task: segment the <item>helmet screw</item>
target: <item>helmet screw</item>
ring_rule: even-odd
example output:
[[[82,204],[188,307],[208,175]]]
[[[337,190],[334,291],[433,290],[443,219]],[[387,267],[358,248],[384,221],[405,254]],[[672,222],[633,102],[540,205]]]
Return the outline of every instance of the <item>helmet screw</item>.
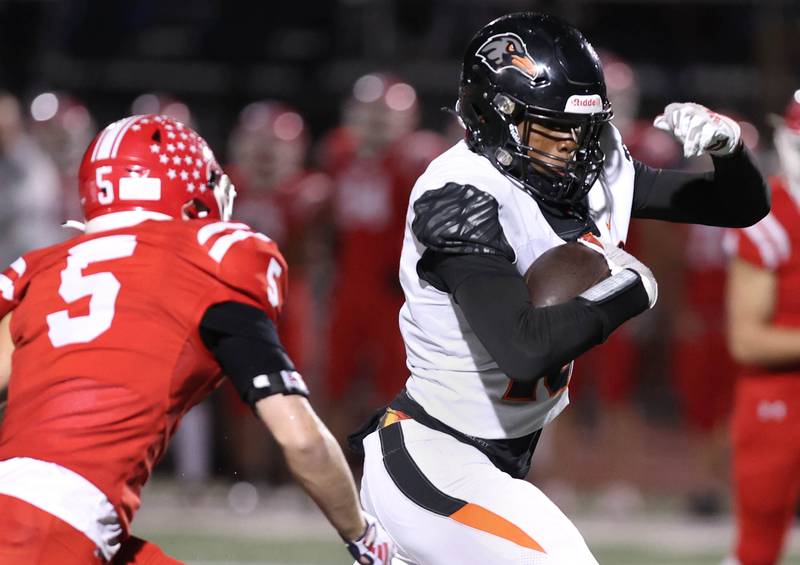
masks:
[[[500,112],[507,115],[511,115],[515,109],[515,103],[510,99],[508,97],[501,94],[498,94],[494,99],[494,103]]]
[[[495,156],[498,162],[502,165],[507,167],[511,165],[513,159],[510,153],[504,149],[500,148],[496,150]]]

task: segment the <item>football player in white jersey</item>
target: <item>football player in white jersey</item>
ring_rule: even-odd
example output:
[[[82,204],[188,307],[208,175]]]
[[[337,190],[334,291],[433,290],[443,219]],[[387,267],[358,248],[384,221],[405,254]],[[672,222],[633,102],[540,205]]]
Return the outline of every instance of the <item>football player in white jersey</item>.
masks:
[[[552,16],[521,12],[497,19],[478,32],[466,49],[457,108],[467,137],[437,158],[415,184],[410,197],[400,268],[406,301],[400,313],[400,326],[406,345],[410,378],[392,404],[352,439],[366,450],[361,500],[399,545],[398,563],[433,565],[542,564],[586,565],[597,563],[571,521],[535,486],[524,481],[541,429],[567,406],[571,360],[608,337],[621,323],[654,305],[658,288],[650,270],[622,249],[631,217],[726,226],[750,226],[769,212],[769,200],[765,182],[740,141],[740,128],[734,121],[693,103],[670,104],[655,125],[676,135],[687,157],[710,152],[715,169],[703,175],[654,169],[632,159],[613,125],[601,67],[594,49],[577,29]],[[604,251],[612,276],[564,304],[534,308],[522,275],[543,252],[569,241],[589,238]]]

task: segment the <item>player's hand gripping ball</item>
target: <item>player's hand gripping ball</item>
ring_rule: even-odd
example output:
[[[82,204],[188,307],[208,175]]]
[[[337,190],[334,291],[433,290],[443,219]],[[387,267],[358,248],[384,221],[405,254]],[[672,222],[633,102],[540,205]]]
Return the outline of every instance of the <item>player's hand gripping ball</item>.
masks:
[[[529,268],[525,276],[533,305],[538,307],[555,305],[565,302],[610,276],[609,266],[603,254],[582,243],[576,242],[569,242],[544,252]]]

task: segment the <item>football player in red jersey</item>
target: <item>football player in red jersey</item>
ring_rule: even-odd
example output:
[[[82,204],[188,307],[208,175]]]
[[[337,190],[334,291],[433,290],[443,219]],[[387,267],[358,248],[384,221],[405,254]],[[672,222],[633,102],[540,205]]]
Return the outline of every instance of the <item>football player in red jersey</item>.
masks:
[[[352,478],[338,446],[305,399],[309,391],[281,345],[274,325],[286,299],[286,264],[274,241],[243,224],[229,222],[235,191],[204,140],[186,126],[166,116],[144,115],[125,118],[106,127],[89,146],[80,167],[79,182],[86,233],[69,241],[25,254],[0,275],[0,297],[4,350],[14,355],[1,361],[0,390],[7,388],[8,403],[0,431],[0,563],[78,564],[125,563],[175,563],[154,546],[130,536],[131,521],[140,504],[140,492],[183,415],[227,377],[281,445],[292,474],[325,513],[359,563],[383,563],[392,557],[391,541],[358,504]]]
[[[63,197],[59,203],[62,207],[60,219],[80,217],[80,204],[74,196],[77,187],[79,166],[85,149],[97,132],[97,126],[85,103],[70,93],[54,91],[40,93],[33,98],[30,105],[30,131],[32,136],[52,159],[57,168]]]
[[[289,285],[292,289],[292,300],[281,320],[280,328],[286,350],[299,367],[316,366],[315,349],[311,347],[308,332],[317,319],[311,286],[314,270],[322,261],[320,249],[327,233],[323,220],[330,202],[332,186],[330,178],[324,173],[307,169],[305,163],[310,142],[308,129],[302,116],[291,106],[273,100],[262,100],[247,105],[241,112],[239,122],[232,134],[230,145],[230,175],[237,188],[237,216],[258,230],[267,232],[280,246],[292,268],[289,277]]]
[[[362,392],[358,396],[369,404],[388,402],[407,377],[404,346],[396,322],[398,313],[403,303],[403,294],[397,282],[397,275],[408,196],[415,181],[435,156],[447,147],[439,134],[417,129],[419,114],[416,93],[412,86],[395,76],[383,73],[372,73],[360,77],[354,84],[351,95],[344,105],[344,126],[330,133],[323,143],[323,164],[334,180],[333,203],[333,228],[336,239],[334,279],[331,294],[327,371],[328,391],[333,408],[329,416],[332,430],[339,436],[355,427],[352,414],[346,414],[336,408],[352,389],[358,377],[366,377],[368,396]],[[364,269],[365,261],[369,261],[370,269]]]
[[[778,562],[784,538],[792,519],[800,491],[800,299],[796,289],[800,286],[800,89],[795,94],[783,118],[776,121],[775,142],[783,174],[772,179],[772,212],[756,225],[731,233],[730,242],[733,254],[728,277],[727,309],[728,313],[729,347],[734,358],[743,365],[736,384],[732,422],[733,478],[737,532],[734,563],[745,565],[770,565]]]

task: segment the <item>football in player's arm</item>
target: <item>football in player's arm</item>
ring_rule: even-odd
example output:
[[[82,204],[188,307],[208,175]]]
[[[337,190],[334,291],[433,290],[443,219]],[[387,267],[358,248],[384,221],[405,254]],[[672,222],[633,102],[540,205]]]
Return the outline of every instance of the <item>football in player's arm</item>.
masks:
[[[517,380],[536,380],[549,368],[566,362],[605,339],[623,321],[654,305],[657,287],[651,273],[613,243],[606,242],[606,256],[618,285],[603,284],[612,293],[586,293],[566,304],[547,308],[532,308],[516,264],[520,260],[508,244],[495,197],[479,188],[451,182],[436,190],[422,192],[414,204],[413,234],[426,247],[417,270],[423,280],[452,294],[473,329],[502,370]],[[655,121],[655,126],[673,133],[683,145],[686,158],[711,153],[715,171],[700,174],[651,168],[631,158],[618,142],[605,161],[627,159],[632,169],[632,200],[629,217],[736,227],[752,225],[769,211],[769,195],[762,177],[740,139],[740,128],[734,121],[693,103],[672,103]],[[569,135],[542,125],[529,126],[517,158],[532,160],[525,173],[530,184],[522,188],[541,200],[542,211],[555,232],[568,240],[593,232],[600,234],[589,210],[579,211],[584,204],[572,194],[561,197],[568,205],[559,209],[558,195],[541,189],[536,182],[563,157],[575,152],[576,146]],[[472,138],[483,140],[483,147],[474,141],[475,150],[490,155],[491,162],[509,175],[514,170],[497,162],[501,151],[485,142],[488,136],[475,134],[484,127],[478,119],[479,96],[464,87],[459,106]],[[581,153],[593,154],[599,141],[599,130],[595,139],[587,139]],[[583,182],[580,198],[585,198],[598,174]]]
[[[497,19],[478,32],[466,49],[456,110],[466,129],[466,138],[434,160],[412,189],[399,275],[407,299],[399,315],[411,376],[387,413],[360,432],[366,454],[361,501],[376,514],[398,545],[399,555],[412,563],[494,563],[545,558],[552,563],[591,564],[597,563],[575,527],[536,487],[524,481],[541,429],[567,406],[571,361],[609,336],[620,324],[655,305],[658,285],[649,269],[623,249],[631,217],[722,226],[749,226],[769,212],[769,192],[742,141],[739,124],[696,103],[670,103],[654,124],[677,137],[687,158],[710,152],[715,170],[700,174],[652,168],[631,158],[613,124],[600,61],[580,31],[553,16],[522,12]],[[523,278],[529,266],[550,248],[587,237],[603,251],[612,275],[566,303],[535,307]],[[442,555],[442,544],[453,549]]]
[[[79,173],[85,233],[71,240],[23,255],[0,275],[0,391],[8,394],[6,413],[0,425],[0,563],[84,564],[113,562],[119,565],[178,563],[155,546],[131,535],[131,521],[140,504],[139,494],[183,415],[227,377],[277,440],[298,483],[319,506],[359,564],[382,564],[392,559],[393,543],[374,518],[361,510],[352,476],[338,444],[307,402],[308,390],[279,341],[275,325],[286,298],[286,264],[274,241],[242,224],[228,222],[235,192],[204,140],[188,127],[163,115],[127,117],[104,128],[87,149]]]

